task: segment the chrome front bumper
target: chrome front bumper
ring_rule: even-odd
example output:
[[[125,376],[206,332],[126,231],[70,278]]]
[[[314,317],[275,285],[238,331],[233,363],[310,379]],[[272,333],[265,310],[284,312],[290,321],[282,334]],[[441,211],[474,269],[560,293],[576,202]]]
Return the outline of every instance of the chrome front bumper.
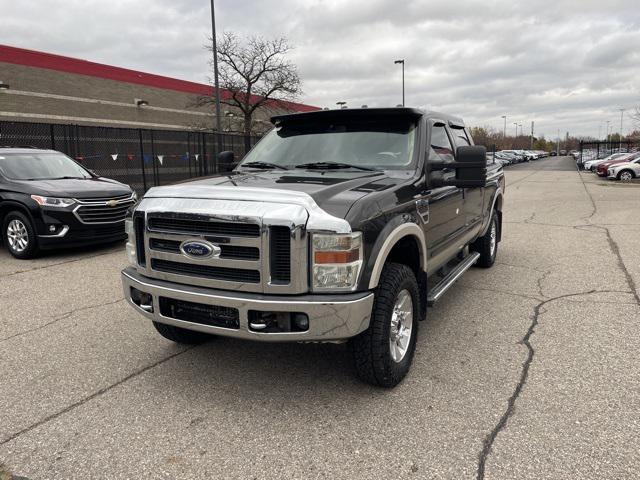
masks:
[[[218,335],[260,341],[278,342],[335,341],[347,339],[360,333],[368,328],[373,305],[374,295],[370,292],[347,294],[323,295],[267,295],[252,293],[224,291],[194,286],[188,286],[146,277],[138,273],[132,266],[121,272],[125,298],[134,309],[151,320],[183,328]],[[174,299],[210,305],[235,308],[239,310],[239,329],[233,329],[207,325],[166,317],[160,314],[159,296]],[[291,332],[271,333],[257,332],[249,329],[248,310],[306,313],[309,319],[309,329],[304,332]],[[134,303],[131,297],[131,287],[153,296],[153,313],[146,311]]]

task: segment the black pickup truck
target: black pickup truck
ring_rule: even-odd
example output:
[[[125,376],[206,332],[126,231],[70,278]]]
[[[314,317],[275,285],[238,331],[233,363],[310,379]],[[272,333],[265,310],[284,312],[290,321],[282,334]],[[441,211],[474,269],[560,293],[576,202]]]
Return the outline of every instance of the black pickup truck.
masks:
[[[419,322],[425,318],[427,309],[472,265],[490,267],[494,262],[501,235],[504,177],[500,165],[487,164],[485,148],[476,146],[462,120],[448,115],[409,108],[364,108],[321,111],[272,117],[274,127],[231,172],[182,184],[150,189],[127,220],[129,266],[122,273],[125,296],[136,310],[151,320],[160,335],[179,343],[197,343],[215,335],[262,341],[348,342],[358,376],[368,383],[393,388],[408,372],[414,354]],[[218,158],[223,165],[233,164],[233,153],[224,151]]]

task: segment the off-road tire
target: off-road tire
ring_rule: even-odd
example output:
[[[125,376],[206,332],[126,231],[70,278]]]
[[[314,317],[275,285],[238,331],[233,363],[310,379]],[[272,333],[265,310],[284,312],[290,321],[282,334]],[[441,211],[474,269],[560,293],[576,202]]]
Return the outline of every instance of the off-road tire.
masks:
[[[349,345],[357,376],[365,382],[377,386],[388,388],[394,387],[401,382],[409,370],[413,359],[418,332],[420,305],[420,297],[418,283],[412,270],[405,265],[389,262],[384,266],[378,286],[375,292],[375,296],[369,328],[365,331],[350,340]],[[407,290],[411,297],[413,308],[411,335],[406,353],[400,362],[394,361],[391,355],[390,346],[390,337],[391,319],[395,303],[398,295],[402,290]]]
[[[497,254],[499,242],[498,241],[499,234],[498,215],[495,209],[492,214],[489,226],[487,229],[486,233],[471,244],[471,250],[480,253],[480,256],[476,264],[478,266],[482,268],[489,268],[494,264]],[[492,250],[492,235],[495,235],[495,244]]]
[[[176,343],[183,344],[200,344],[208,341],[212,339],[213,335],[208,334],[196,331],[194,331],[158,322],[153,321],[153,324],[156,330],[165,338]]]
[[[29,217],[20,211],[10,211],[5,217],[2,223],[2,239],[4,244],[11,255],[19,259],[29,259],[35,257],[38,252],[37,236],[35,230]],[[7,231],[11,222],[17,220],[25,228],[27,236],[27,245],[25,249],[21,251],[14,250],[10,245]]]

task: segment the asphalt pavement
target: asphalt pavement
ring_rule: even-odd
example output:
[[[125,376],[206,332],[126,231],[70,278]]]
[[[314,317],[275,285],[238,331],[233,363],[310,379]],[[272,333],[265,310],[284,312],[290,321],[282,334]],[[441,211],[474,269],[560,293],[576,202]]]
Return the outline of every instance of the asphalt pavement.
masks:
[[[395,390],[384,390],[362,384],[353,376],[345,345],[262,344],[218,338],[204,345],[186,348],[165,340],[123,301],[118,271],[127,264],[122,244],[71,252],[55,252],[29,262],[13,260],[4,250],[0,254],[0,459],[14,474],[31,479],[314,479],[318,478],[345,479],[633,479],[640,473],[640,247],[640,186],[597,180],[592,173],[577,173],[572,159],[553,157],[507,168],[503,239],[494,268],[470,270],[445,296],[422,323],[412,372]]]

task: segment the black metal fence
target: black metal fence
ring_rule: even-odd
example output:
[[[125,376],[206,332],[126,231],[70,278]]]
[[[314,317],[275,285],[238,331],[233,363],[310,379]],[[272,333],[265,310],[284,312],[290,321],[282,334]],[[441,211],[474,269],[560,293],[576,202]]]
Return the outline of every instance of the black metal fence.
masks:
[[[217,173],[219,169],[216,159],[218,151],[216,134],[207,132],[137,129],[38,123],[0,121],[0,145],[25,145],[62,151],[98,174],[128,184],[141,194],[153,186],[170,184],[195,177]],[[238,160],[246,154],[244,136],[233,134],[221,134],[221,151],[232,150]],[[250,137],[250,142],[253,146],[260,137]]]
[[[640,141],[624,141],[620,142],[608,141],[584,142],[580,141],[580,154],[577,160],[577,163],[581,168],[585,161],[605,158],[615,153],[621,153],[632,152],[640,150]]]

